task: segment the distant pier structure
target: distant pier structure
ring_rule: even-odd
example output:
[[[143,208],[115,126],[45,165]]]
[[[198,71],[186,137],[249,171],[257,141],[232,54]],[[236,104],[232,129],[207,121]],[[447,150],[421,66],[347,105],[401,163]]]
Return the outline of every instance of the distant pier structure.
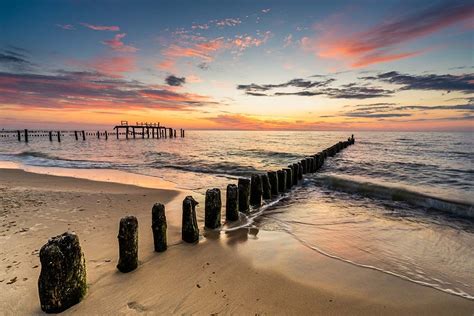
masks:
[[[51,142],[55,141],[60,142],[68,136],[77,141],[84,141],[89,138],[94,138],[107,140],[111,137],[115,136],[116,139],[143,139],[148,138],[156,139],[177,138],[177,130],[170,127],[161,126],[160,123],[138,122],[132,125],[127,121],[121,121],[120,124],[115,126],[112,131],[106,131],[66,130],[34,130],[28,129],[10,130],[0,129],[0,140],[15,138],[20,142],[28,143],[32,140],[40,138],[48,138]],[[181,128],[179,131],[179,137],[181,138],[185,137],[185,130]]]

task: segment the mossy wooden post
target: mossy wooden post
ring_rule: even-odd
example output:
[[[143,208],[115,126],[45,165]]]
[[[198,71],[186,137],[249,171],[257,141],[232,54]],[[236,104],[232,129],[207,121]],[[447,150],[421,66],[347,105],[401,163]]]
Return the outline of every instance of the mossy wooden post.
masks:
[[[227,184],[226,197],[226,221],[235,221],[239,219],[239,209],[238,211],[239,203],[239,193],[237,185],[233,184],[229,184],[228,186]]]
[[[262,199],[263,191],[262,181],[260,175],[256,174],[255,174],[251,176],[251,183],[250,204],[255,207],[260,207],[262,203]]]
[[[221,209],[222,205],[221,200],[221,194],[220,189],[216,188],[206,190],[205,203],[205,227],[211,229],[215,229],[221,226]]]
[[[246,214],[249,214],[250,210],[250,193],[251,183],[249,179],[244,178],[240,178],[238,179],[239,199],[239,211]]]
[[[136,269],[138,265],[138,219],[134,216],[126,216],[120,220],[118,239],[119,243],[119,260],[117,266],[118,270],[124,273],[132,271]]]
[[[286,172],[283,170],[279,170],[277,171],[278,181],[278,190],[280,193],[284,193],[286,190]]]
[[[47,313],[59,313],[80,302],[85,295],[87,290],[85,258],[81,249],[77,235],[73,233],[67,232],[51,239],[41,248],[40,252],[41,270],[38,282],[38,287],[41,309]]]
[[[157,252],[164,252],[167,248],[167,224],[165,210],[165,206],[160,203],[154,203],[152,210],[152,227],[154,243],[154,250]]]
[[[277,172],[273,171],[267,172],[270,183],[271,189],[271,194],[274,196],[278,195],[279,190],[278,189],[278,179]]]
[[[286,183],[285,185],[287,190],[290,190],[292,187],[292,170],[289,168],[285,168],[284,170],[286,173]]]
[[[183,201],[183,207],[182,205],[183,210],[182,219],[182,240],[188,243],[194,243],[198,242],[199,238],[199,230],[197,222],[197,218],[195,208],[198,203],[192,196],[187,196]]]
[[[271,185],[267,174],[262,174],[261,176],[263,191],[263,198],[266,199],[271,199],[272,194],[271,191]]]

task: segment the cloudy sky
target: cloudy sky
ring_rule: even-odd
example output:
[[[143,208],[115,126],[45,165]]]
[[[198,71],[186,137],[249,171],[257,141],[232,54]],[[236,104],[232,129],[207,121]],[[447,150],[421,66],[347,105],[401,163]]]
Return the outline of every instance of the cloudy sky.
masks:
[[[123,120],[131,122],[158,122],[178,128],[222,129],[407,130],[474,130],[474,92],[473,53],[474,4],[470,1],[236,1],[16,1],[0,2],[0,128],[81,126],[110,127]]]

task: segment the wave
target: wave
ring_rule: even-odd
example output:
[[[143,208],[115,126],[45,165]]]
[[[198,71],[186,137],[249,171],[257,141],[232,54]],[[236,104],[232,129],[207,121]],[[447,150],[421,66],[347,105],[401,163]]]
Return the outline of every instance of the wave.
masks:
[[[29,165],[43,167],[58,167],[65,168],[88,169],[111,169],[117,167],[115,164],[108,162],[88,160],[68,159],[69,158],[60,157],[45,153],[41,152],[31,151],[25,151],[15,154],[0,154],[0,160],[13,161],[18,161]]]
[[[364,196],[404,202],[416,206],[449,213],[468,218],[474,218],[474,204],[470,201],[461,201],[448,199],[410,190],[406,188],[362,181],[330,175],[319,175],[314,181],[328,187],[334,189],[346,192],[359,194]]]

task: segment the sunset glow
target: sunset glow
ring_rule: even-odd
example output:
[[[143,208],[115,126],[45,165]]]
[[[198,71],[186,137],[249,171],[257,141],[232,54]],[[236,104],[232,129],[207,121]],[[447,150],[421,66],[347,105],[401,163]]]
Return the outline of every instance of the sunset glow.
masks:
[[[389,130],[473,131],[473,105],[474,80],[472,56],[474,5],[466,1],[400,3],[396,1],[350,3],[318,1],[225,3],[212,1],[188,2],[139,1],[118,4],[114,2],[62,1],[44,3],[19,1],[0,5],[2,40],[0,44],[0,124],[2,128],[84,126],[109,128],[122,120],[162,122],[179,128],[195,129],[302,130]]]

